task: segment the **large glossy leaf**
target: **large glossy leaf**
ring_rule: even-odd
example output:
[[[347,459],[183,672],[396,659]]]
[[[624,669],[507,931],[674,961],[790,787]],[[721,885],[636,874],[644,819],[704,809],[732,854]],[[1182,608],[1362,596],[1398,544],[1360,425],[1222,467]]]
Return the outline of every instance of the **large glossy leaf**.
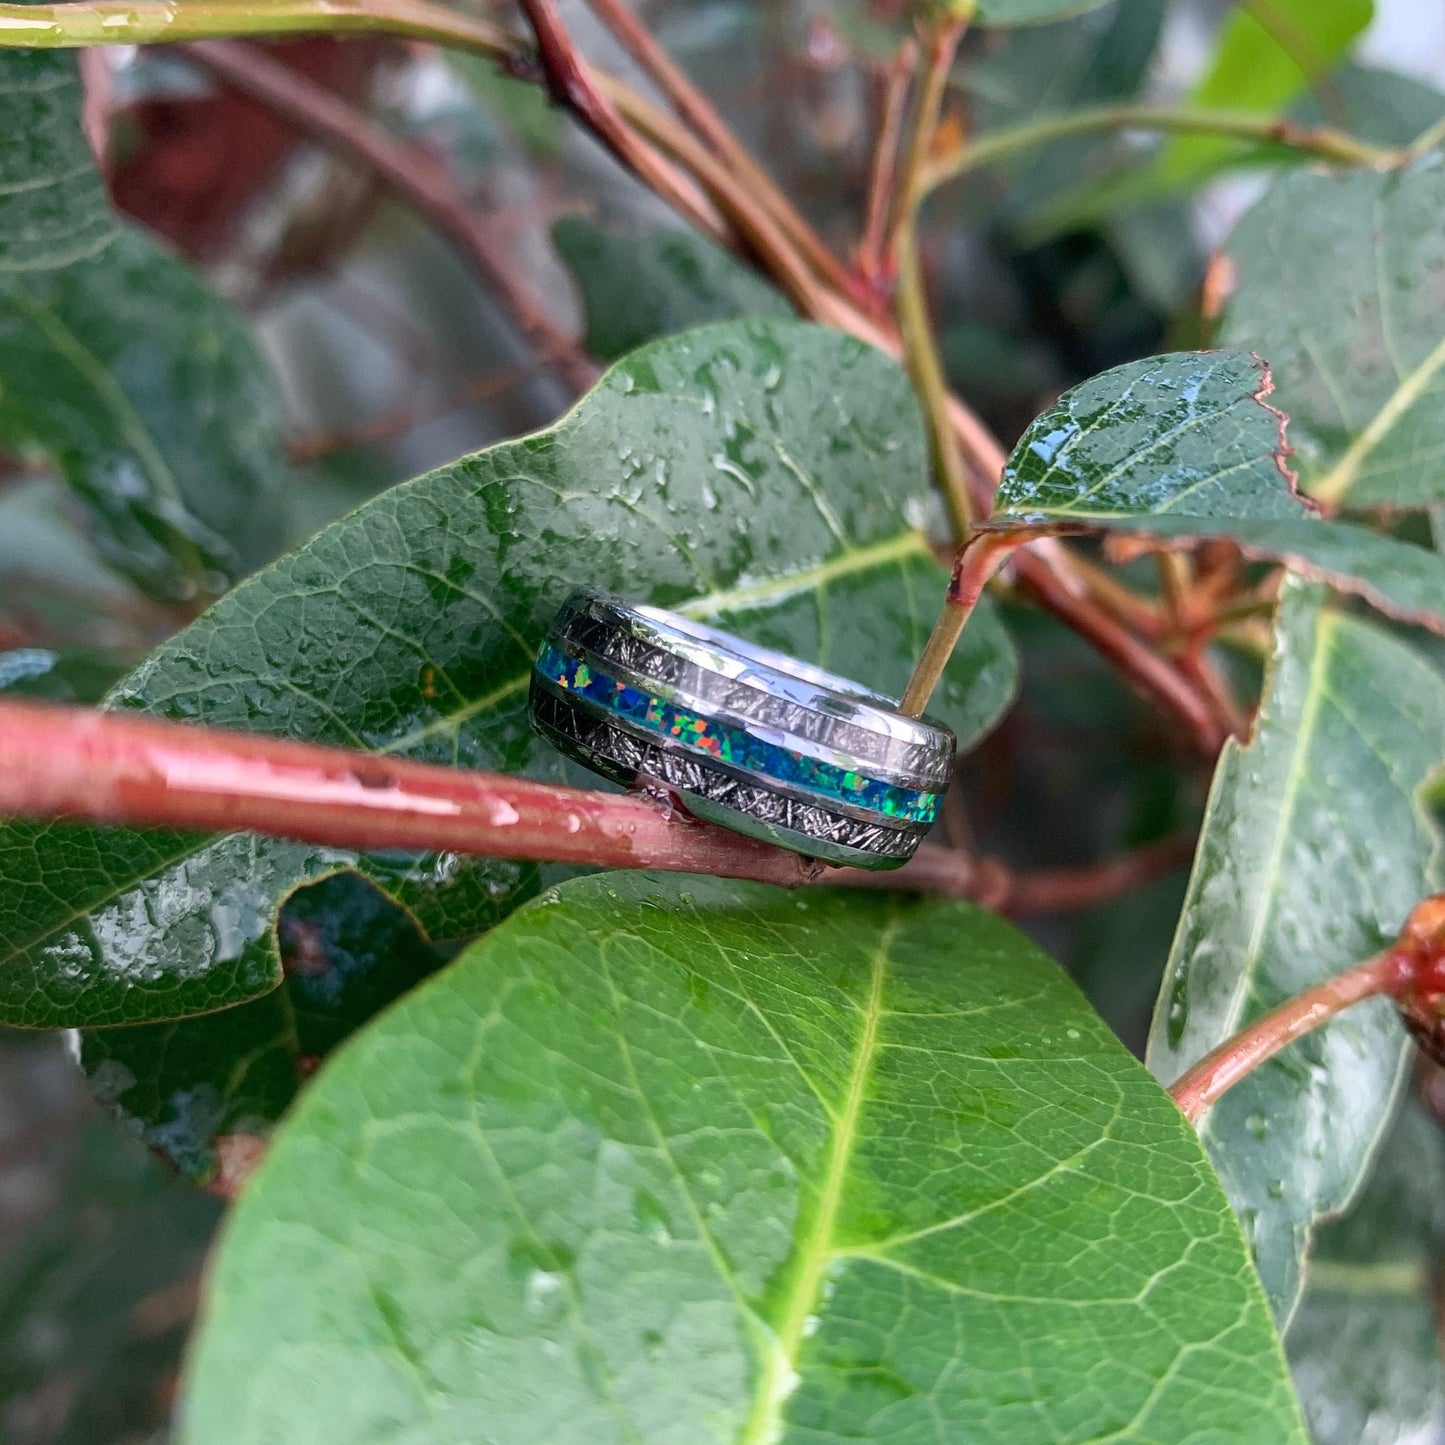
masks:
[[[1271,678],[1252,741],[1245,747],[1227,743],[1216,774],[1202,839],[1151,1034],[1147,1063],[1161,1081],[1171,1082],[1208,1050],[1282,1000],[1371,955],[1393,938],[1414,904],[1439,883],[1438,837],[1422,809],[1419,792],[1445,761],[1445,681],[1406,645],[1371,624],[1326,606],[1319,590],[1291,582],[1282,602]],[[1245,1228],[1277,1316],[1287,1320],[1298,1296],[1301,1265],[1313,1221],[1348,1204],[1389,1112],[1400,1071],[1404,1035],[1390,1005],[1376,1000],[1346,1012],[1243,1080],[1204,1117],[1200,1132]]]
[[[399,908],[354,875],[343,874],[297,892],[281,912],[277,931],[285,982],[260,999],[200,1017],[116,1028],[81,1030],[79,1060],[92,1093],[115,1110],[150,1148],[191,1178],[207,1179],[217,1168],[216,1140],[223,1135],[265,1136],[324,1056],[352,1031],[439,966],[443,958]]]
[[[154,595],[189,598],[221,589],[227,579],[269,557],[280,535],[279,514],[284,477],[279,404],[271,378],[238,316],[207,289],[187,265],[111,215],[80,126],[80,85],[73,55],[0,50],[0,444],[47,451],[87,507],[97,543],[107,559]]]
[[[1445,1143],[1439,1124],[1411,1101],[1394,1125],[1360,1197],[1345,1217],[1322,1226],[1311,1254],[1304,1292],[1287,1337],[1288,1355],[1315,1445],[1422,1445],[1439,1439],[1445,1427],[1445,1367],[1441,1360],[1433,1297],[1435,1276],[1445,1233]]]
[[[1393,616],[1445,631],[1445,561],[1440,554],[1355,525],[1323,521],[1296,494],[1285,445],[1285,416],[1269,404],[1269,375],[1258,359],[1244,352],[1174,353],[1116,367],[1072,389],[1028,428],[1009,459],[996,500],[995,520],[1142,533],[1173,541],[1227,536],[1251,556],[1284,560],[1297,572],[1356,594]]]
[[[783,295],[719,247],[693,232],[659,229],[628,235],[604,230],[580,215],[561,217],[551,232],[559,254],[572,273],[581,293],[586,321],[585,345],[589,353],[609,362],[654,339],[703,324],[745,316],[786,317],[794,310]]]
[[[1280,178],[1239,224],[1226,246],[1239,280],[1221,332],[1226,345],[1252,347],[1271,359],[1278,385],[1277,402],[1292,417],[1291,438],[1306,491],[1350,506],[1421,506],[1445,496],[1445,189],[1445,163],[1438,157],[1402,171],[1298,172]]]
[[[905,378],[882,354],[837,334],[793,322],[752,322],[713,327],[654,345],[614,368],[580,407],[550,431],[473,456],[386,493],[237,589],[154,655],[111,695],[114,706],[373,749],[432,761],[557,776],[559,763],[527,727],[524,704],[532,655],[564,594],[581,581],[709,619],[898,695],[947,585],[919,525],[928,501],[922,425]],[[0,1019],[33,1025],[134,1023],[204,1011],[263,994],[281,979],[273,928],[278,906],[295,887],[354,864],[409,906],[433,936],[478,932],[527,893],[533,870],[440,857],[367,858],[263,839],[12,825],[0,834]],[[966,747],[996,720],[1013,692],[1015,657],[995,614],[985,613],[952,664],[937,704]]]
[[[526,909],[354,1041],[309,1089],[239,1204],[216,1266],[187,1401],[190,1445],[346,1440],[759,1441],[1179,1441],[1207,1425],[1217,1438],[1303,1439],[1262,1298],[1219,1188],[1182,1117],[1048,960],[1008,925],[965,905],[613,875],[571,883]]]

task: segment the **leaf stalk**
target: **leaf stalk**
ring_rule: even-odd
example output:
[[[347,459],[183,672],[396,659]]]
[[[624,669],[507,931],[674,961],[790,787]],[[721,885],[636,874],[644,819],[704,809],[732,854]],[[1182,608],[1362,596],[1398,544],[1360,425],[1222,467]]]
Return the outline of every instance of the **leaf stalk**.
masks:
[[[1445,989],[1445,894],[1422,900],[1411,913],[1396,942],[1368,960],[1289,999],[1216,1047],[1176,1081],[1169,1091],[1186,1117],[1195,1124],[1224,1093],[1296,1040],[1323,1025],[1349,1007],[1372,997],[1384,996],[1395,1000],[1417,1038],[1440,1034],[1442,993]]]
[[[937,158],[927,167],[921,183],[926,193],[962,174],[1052,142],[1089,134],[1131,130],[1186,134],[1205,134],[1282,146],[1320,159],[1351,166],[1388,167],[1401,164],[1406,155],[1400,150],[1376,146],[1332,127],[1307,127],[1276,117],[1247,112],[1201,107],[1126,104],[1075,109],[978,136],[947,154]]]

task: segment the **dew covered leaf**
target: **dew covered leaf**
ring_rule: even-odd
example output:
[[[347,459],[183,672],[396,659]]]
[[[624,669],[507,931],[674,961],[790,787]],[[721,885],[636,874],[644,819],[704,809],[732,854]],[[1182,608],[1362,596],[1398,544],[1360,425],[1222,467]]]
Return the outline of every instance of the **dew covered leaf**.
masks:
[[[1280,606],[1271,676],[1252,740],[1245,747],[1229,741],[1218,766],[1190,886],[1158,1003],[1146,1061],[1158,1079],[1170,1084],[1209,1050],[1277,1004],[1378,951],[1394,938],[1412,906],[1441,882],[1437,834],[1423,809],[1420,793],[1445,760],[1445,681],[1408,646],[1370,623],[1329,607],[1319,589],[1291,581]],[[1241,1081],[1203,1117],[1200,1134],[1243,1224],[1276,1315],[1287,1321],[1299,1296],[1301,1266],[1315,1220],[1349,1203],[1389,1114],[1402,1067],[1403,1032],[1391,1005],[1378,999],[1350,1009]]]
[[[1291,417],[1290,435],[1304,490],[1328,502],[1354,506],[1422,507],[1445,496],[1445,195],[1445,161],[1438,156],[1403,170],[1300,171],[1281,177],[1240,222],[1225,246],[1238,280],[1221,332],[1224,344],[1256,349],[1271,360],[1279,390],[1274,399]]]
[[[1191,1129],[1055,966],[1010,925],[968,905],[615,874],[568,883],[521,912],[349,1043],[302,1097],[240,1201],[215,1268],[186,1401],[189,1445],[437,1438],[729,1442],[855,1440],[1007,1442],[1182,1440],[1205,1418],[1220,1437],[1303,1441],[1278,1345],[1234,1221]]]
[[[86,509],[96,545],[109,562],[154,596],[184,599],[219,590],[228,580],[271,556],[279,539],[285,466],[280,441],[280,406],[272,379],[238,314],[209,290],[195,272],[136,228],[113,217],[80,126],[81,87],[73,54],[0,49],[0,302],[0,443],[14,450],[37,449],[51,456]]]
[[[1315,1445],[1400,1445],[1438,1439],[1445,1428],[1445,1365],[1441,1361],[1432,1284],[1445,1234],[1445,1142],[1439,1124],[1409,1099],[1381,1148],[1364,1189],[1344,1217],[1321,1225],[1310,1256],[1304,1290],[1286,1340],[1289,1361]]]
[[[1363,598],[1388,615],[1445,632],[1445,559],[1438,553],[1356,525],[1322,520],[1296,492],[1285,446],[1285,415],[1274,409],[1268,369],[1254,356],[1238,351],[1167,354],[1113,368],[1068,391],[1027,429],[1008,461],[995,503],[994,522],[1135,533],[1181,543],[1220,536],[1236,543],[1249,557],[1281,560],[1298,573]]]
[[[192,1179],[207,1180],[217,1168],[216,1139],[223,1135],[265,1136],[325,1055],[357,1027],[437,968],[444,959],[441,950],[427,942],[404,912],[357,876],[348,872],[296,892],[281,910],[278,928],[284,983],[259,999],[213,1013],[158,1023],[79,1031],[79,1062],[91,1092],[115,1111],[142,1141]]]
[[[559,777],[560,762],[526,725],[525,694],[534,651],[565,593],[580,581],[709,620],[898,696],[932,623],[947,581],[920,527],[928,502],[923,428],[907,381],[894,363],[858,342],[799,322],[729,322],[656,344],[615,367],[557,427],[470,457],[385,493],[242,585],[153,655],[111,694],[109,705],[220,726],[246,728],[442,763]],[[32,1025],[100,1025],[178,1017],[255,998],[280,982],[273,923],[280,903],[297,887],[353,865],[411,910],[432,937],[460,937],[487,927],[531,889],[534,870],[499,861],[365,855],[241,835],[205,837],[13,823],[0,832],[1,1020]],[[984,612],[954,658],[935,706],[966,747],[991,726],[1012,697],[1016,658],[996,613]]]
[[[552,234],[558,253],[578,284],[585,316],[585,347],[591,355],[609,362],[652,340],[707,323],[749,316],[786,317],[794,310],[783,295],[739,261],[707,239],[690,231],[657,229],[626,235],[602,229],[581,215],[567,215],[555,222]]]

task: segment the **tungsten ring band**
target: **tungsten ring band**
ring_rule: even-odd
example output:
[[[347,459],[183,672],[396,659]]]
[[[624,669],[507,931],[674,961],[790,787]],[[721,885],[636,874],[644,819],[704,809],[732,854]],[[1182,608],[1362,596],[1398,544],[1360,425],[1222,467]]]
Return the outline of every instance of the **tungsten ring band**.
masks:
[[[897,867],[911,857],[936,816],[954,764],[955,738],[938,722],[901,715],[893,702],[845,679],[675,614],[579,588],[569,597],[551,626],[532,673],[529,702],[532,725],[550,743],[588,768],[625,785],[661,784],[694,816],[827,862],[879,869]]]

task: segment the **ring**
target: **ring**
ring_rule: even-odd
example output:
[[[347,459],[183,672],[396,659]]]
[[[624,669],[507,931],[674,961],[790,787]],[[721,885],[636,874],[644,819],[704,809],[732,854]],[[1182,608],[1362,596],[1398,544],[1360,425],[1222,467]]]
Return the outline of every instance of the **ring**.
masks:
[[[936,818],[954,761],[955,735],[939,722],[902,715],[891,701],[843,678],[675,614],[580,588],[568,598],[546,636],[532,673],[528,706],[533,727],[552,745],[590,769],[625,785],[662,784],[695,816],[823,861],[877,869],[897,867],[910,858]]]

